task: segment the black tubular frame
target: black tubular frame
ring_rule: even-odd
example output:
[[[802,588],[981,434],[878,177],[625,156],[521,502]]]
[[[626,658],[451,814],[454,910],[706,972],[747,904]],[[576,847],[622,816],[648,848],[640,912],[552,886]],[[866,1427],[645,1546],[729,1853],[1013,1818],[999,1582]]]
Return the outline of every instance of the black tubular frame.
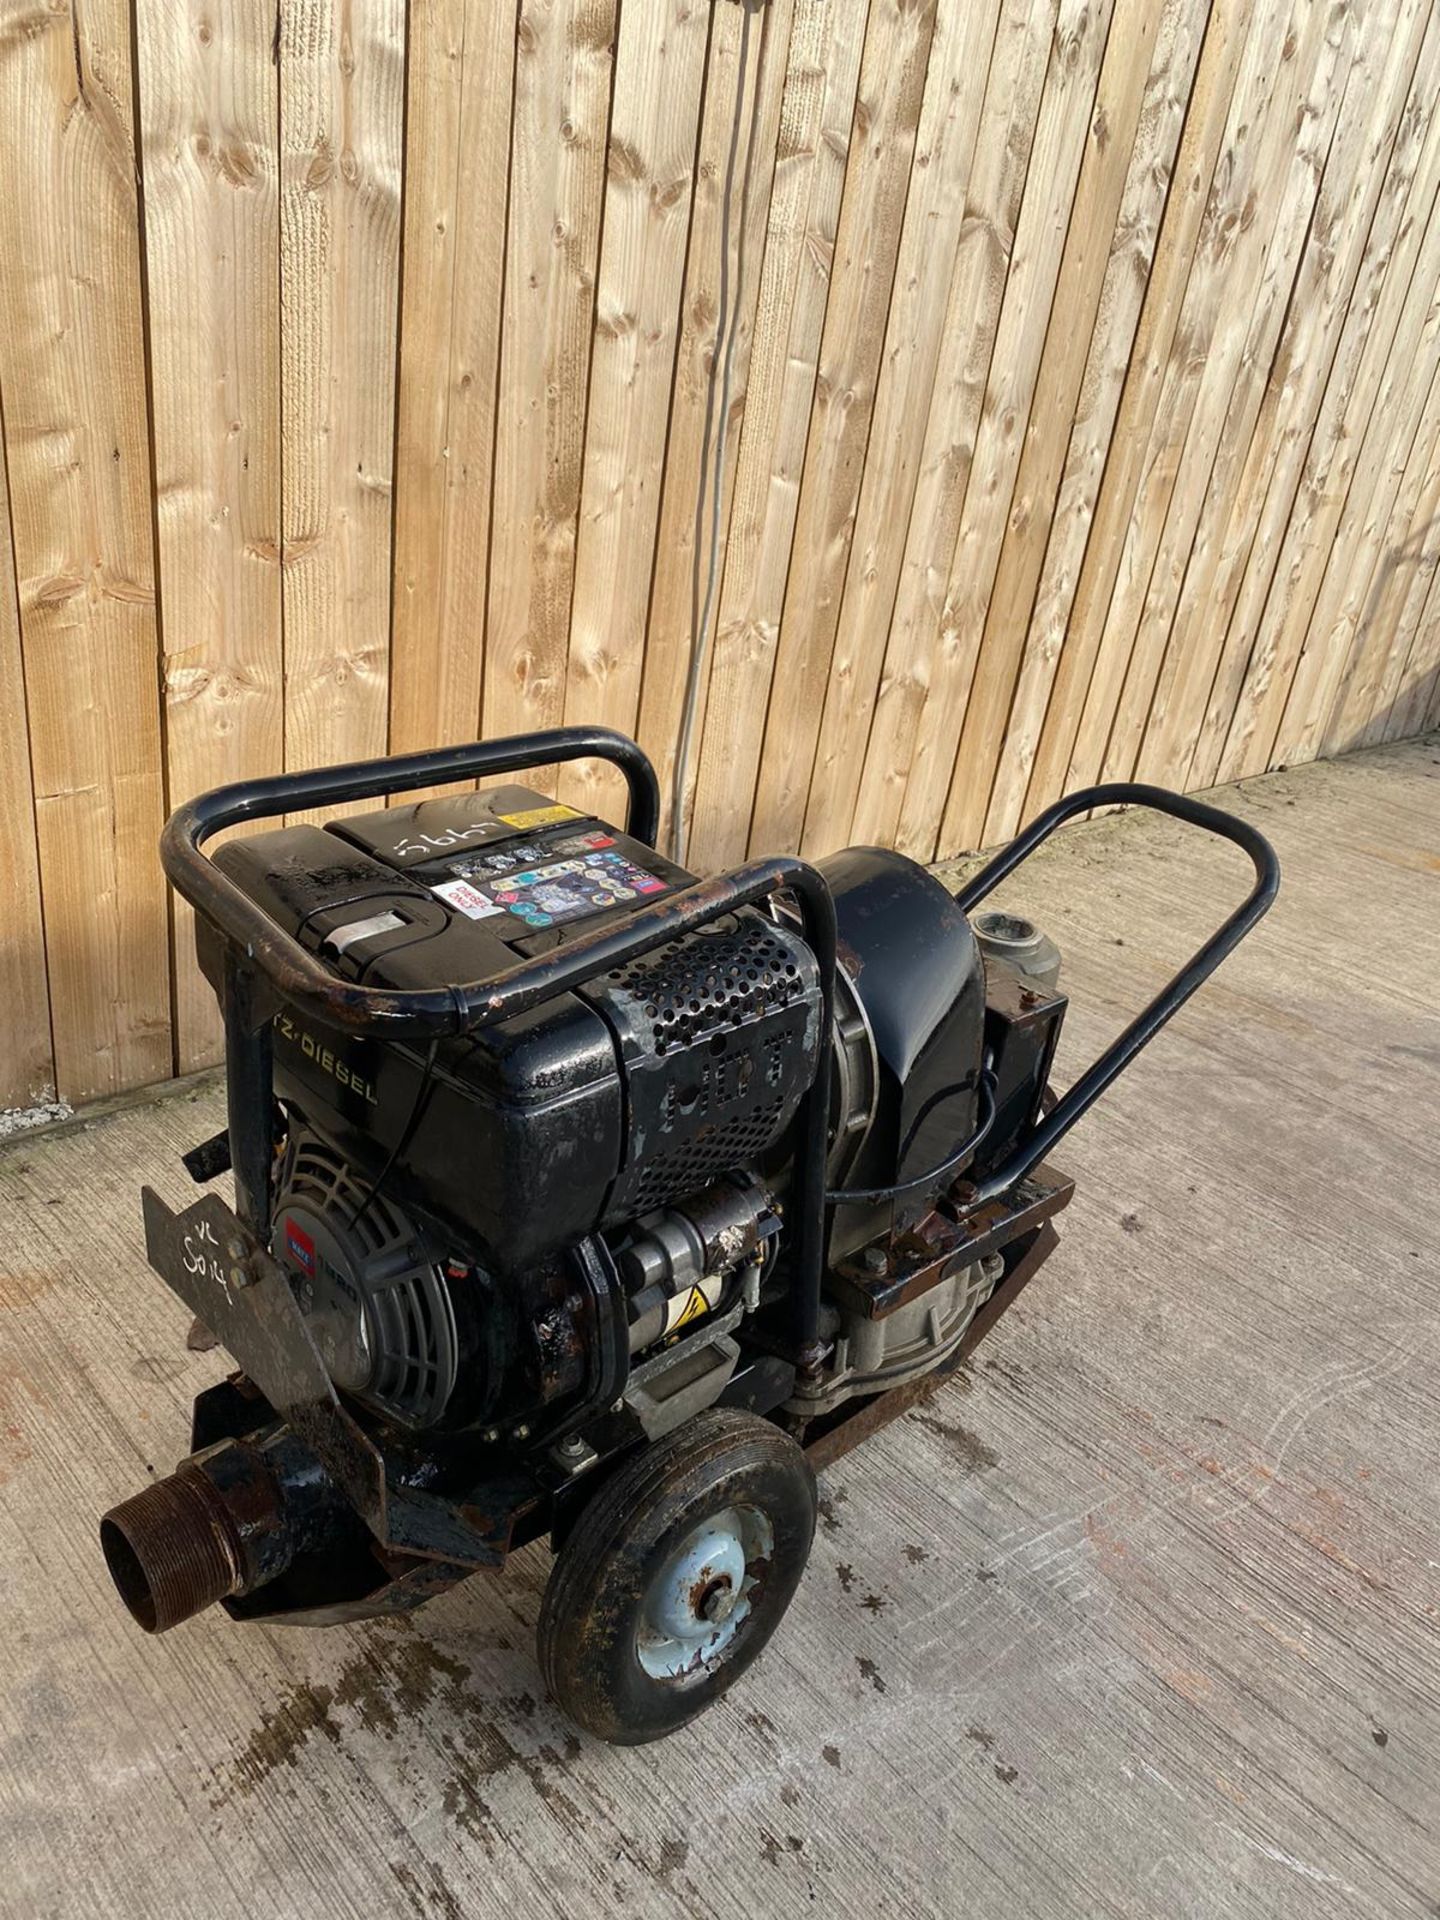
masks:
[[[264,1248],[271,1231],[274,1095],[271,1020],[280,1003],[298,1006],[330,1026],[384,1041],[460,1035],[529,1010],[733,911],[783,891],[793,897],[818,970],[821,998],[820,1065],[797,1115],[795,1174],[788,1207],[794,1246],[790,1333],[797,1368],[814,1375],[824,1358],[819,1334],[827,1218],[826,1172],[830,1089],[827,1042],[833,1022],[837,935],[834,902],[822,873],[797,857],[763,858],[661,896],[617,924],[597,928],[548,953],[527,958],[488,980],[420,990],[370,988],[340,978],[278,925],[200,850],[215,833],[241,822],[592,756],[618,767],[628,783],[630,835],[653,847],[659,819],[658,785],[651,762],[633,741],[607,729],[575,727],[236,784],[201,795],[177,811],[164,828],[160,854],[170,882],[224,940],[222,997],[227,1053],[228,1122],[238,1217]],[[1146,806],[1229,840],[1250,855],[1256,882],[1246,899],[999,1165],[956,1191],[968,1212],[1003,1196],[1036,1167],[1267,911],[1279,887],[1279,862],[1265,837],[1247,823],[1190,797],[1145,785],[1113,782],[1069,795],[1048,808],[957,893],[957,904],[968,915],[1058,827],[1079,813],[1111,805]]]
[[[1000,1198],[1034,1169],[1267,912],[1278,891],[1281,868],[1266,837],[1247,822],[1193,798],[1152,786],[1132,783],[1108,783],[1070,794],[1044,811],[957,893],[956,901],[967,916],[1057,828],[1081,812],[1114,805],[1139,806],[1164,813],[1232,842],[1250,856],[1256,880],[1245,900],[1013,1149],[1009,1156],[966,1191],[965,1205],[971,1209]]]
[[[227,1054],[228,1122],[239,1219],[265,1248],[271,1231],[274,1096],[271,1018],[279,1002],[303,1008],[328,1025],[381,1040],[426,1039],[462,1034],[525,1012],[727,914],[783,890],[793,896],[820,976],[820,1067],[797,1116],[791,1333],[797,1367],[814,1371],[822,1358],[819,1329],[824,1246],[829,1075],[822,1069],[833,1018],[837,923],[828,884],[812,866],[793,857],[762,859],[664,895],[615,925],[598,928],[547,954],[530,957],[486,981],[421,990],[368,988],[340,978],[275,922],[200,850],[207,839],[239,822],[588,757],[618,766],[629,786],[628,833],[653,847],[659,822],[658,784],[651,763],[634,741],[607,729],[575,727],[235,784],[199,796],[172,815],[161,837],[162,864],[176,889],[226,942],[222,996]]]

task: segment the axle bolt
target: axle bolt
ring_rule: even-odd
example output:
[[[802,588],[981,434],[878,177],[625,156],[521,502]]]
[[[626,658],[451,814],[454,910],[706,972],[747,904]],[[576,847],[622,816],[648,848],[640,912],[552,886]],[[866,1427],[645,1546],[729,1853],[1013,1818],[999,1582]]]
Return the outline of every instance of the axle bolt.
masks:
[[[722,1576],[711,1583],[702,1596],[697,1610],[700,1616],[712,1624],[719,1625],[727,1619],[733,1611],[739,1597],[728,1577]]]

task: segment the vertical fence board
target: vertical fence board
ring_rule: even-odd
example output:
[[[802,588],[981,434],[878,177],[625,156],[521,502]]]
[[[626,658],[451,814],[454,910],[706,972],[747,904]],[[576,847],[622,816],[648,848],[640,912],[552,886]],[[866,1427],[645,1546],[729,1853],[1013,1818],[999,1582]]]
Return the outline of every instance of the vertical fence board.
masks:
[[[24,690],[24,670],[5,464],[0,460],[0,675],[11,696],[0,703],[0,765],[6,774],[0,785],[0,906],[8,936],[0,944],[0,1107],[22,1107],[52,1098],[55,1084],[34,798]]]
[[[502,5],[467,5],[465,0],[411,0],[407,51],[403,266],[394,467],[394,598],[389,670],[390,749],[401,752],[473,738],[479,716],[484,599],[457,621],[451,619],[451,553],[458,518],[478,519],[483,540],[488,512],[488,454],[462,426],[457,382],[468,376],[482,390],[477,409],[483,437],[486,393],[493,398],[499,335],[500,273],[494,272],[466,285],[465,268],[500,256],[504,245],[513,20]],[[478,454],[481,470],[472,486],[457,478]],[[452,441],[467,440],[462,455]]]
[[[746,852],[820,348],[866,22],[866,6],[822,0],[796,0],[770,213],[728,541],[708,686],[707,725],[701,745],[690,859],[702,871],[741,859]]]
[[[752,821],[751,846],[793,851],[799,844],[855,519],[924,93],[935,15],[935,0],[871,0],[814,397]]]
[[[1047,2],[1038,13],[1029,0],[1004,0],[985,88],[985,98],[947,301],[942,344],[881,673],[851,828],[864,841],[901,843],[903,808],[930,691],[947,683],[956,664],[947,649],[942,614],[966,493],[1046,72],[1056,9]]]
[[[735,459],[745,414],[749,362],[793,11],[792,0],[767,0],[763,8],[721,4],[714,19],[663,484],[664,492],[648,618],[639,738],[657,766],[667,821],[691,655],[710,569],[722,580],[735,478]],[[731,235],[725,265],[726,331],[733,339],[731,392],[727,418],[711,417],[711,373],[720,317],[723,202],[735,109],[742,26],[747,14],[752,23],[731,189]],[[709,662],[702,662],[692,739],[697,746],[704,724]],[[723,439],[725,456],[718,516],[714,516],[713,479],[716,445]],[[746,153],[751,154],[750,206],[742,231]],[[698,530],[701,570],[699,597],[692,595]],[[686,786],[692,803],[696,769],[693,749]],[[711,554],[712,516],[718,531]]]
[[[583,467],[587,386],[600,238],[617,0],[524,0],[516,65],[511,193],[497,426],[484,723],[490,736],[559,725],[564,715],[570,615]],[[553,791],[553,773],[540,773],[535,782]]]
[[[272,22],[252,8],[230,1],[214,8],[142,7],[136,15],[144,195],[158,570],[162,592],[168,793],[172,806],[210,786],[271,772],[283,762],[283,723],[280,580],[279,239],[277,169],[277,87]],[[176,899],[174,917],[176,1056],[182,1073],[219,1057],[222,1038],[215,996],[194,963],[192,914]]]
[[[128,10],[113,3],[43,12],[16,3],[0,11],[0,123],[6,130],[9,166],[0,208],[0,366],[59,1092],[75,1101],[160,1078],[172,1067],[167,916],[155,849],[163,805],[149,465]]]
[[[465,0],[410,0],[406,57],[406,123],[403,194],[403,247],[397,405],[394,448],[393,601],[389,685],[389,735],[392,751],[405,752],[456,738],[468,701],[451,693],[452,655],[434,644],[444,617],[447,455],[458,243],[463,222],[494,222],[496,202],[493,180],[482,188],[478,206],[461,207],[459,190],[464,68],[469,10]],[[503,144],[493,156],[504,166],[510,141],[509,117],[496,115],[504,123]],[[504,10],[496,6],[489,17],[501,23]]]
[[[807,802],[802,845],[807,854],[828,851],[846,840],[856,799],[856,771],[863,757],[904,551],[896,530],[909,521],[943,338],[948,288],[960,234],[984,99],[978,75],[988,73],[998,24],[998,5],[977,5],[958,11],[943,8],[937,15],[875,405]]]
[[[411,617],[407,682],[420,704],[405,715],[418,745],[470,740],[481,731],[499,356],[506,252],[506,226],[517,15],[512,0],[471,1],[467,14],[457,172],[453,283],[442,514],[443,565],[440,571],[437,618],[421,626]],[[437,367],[412,364],[411,387],[447,376]]]
[[[566,719],[600,721],[631,733],[636,724],[689,219],[710,10],[686,0],[631,0],[621,11],[611,126],[565,703]],[[601,763],[579,762],[561,770],[560,797],[586,812],[613,810],[622,791],[618,775]]]
[[[391,536],[404,75],[404,0],[285,0],[279,14],[281,253],[282,580],[285,660],[285,757],[291,769],[383,754],[388,732]]]

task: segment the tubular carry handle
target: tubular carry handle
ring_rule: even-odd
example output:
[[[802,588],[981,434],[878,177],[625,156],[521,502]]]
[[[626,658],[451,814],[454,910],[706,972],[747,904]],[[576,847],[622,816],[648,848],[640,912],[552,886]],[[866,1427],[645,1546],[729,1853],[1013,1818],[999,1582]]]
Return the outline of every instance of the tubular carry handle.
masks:
[[[1001,1196],[1032,1171],[1267,912],[1277,893],[1280,876],[1279,862],[1268,840],[1249,823],[1198,800],[1149,785],[1116,782],[1100,785],[1065,796],[1042,813],[958,892],[955,899],[967,916],[1058,827],[1079,813],[1111,805],[1142,806],[1164,813],[1232,842],[1250,856],[1256,882],[1244,901],[996,1168],[982,1178],[966,1196],[966,1207],[978,1207]]]
[[[171,883],[285,999],[342,1029],[393,1039],[453,1035],[517,1015],[727,913],[784,888],[794,894],[823,979],[833,974],[835,925],[829,889],[814,868],[790,856],[761,859],[672,892],[646,905],[622,923],[584,933],[550,953],[529,957],[487,980],[431,989],[389,989],[362,986],[342,979],[280,927],[199,849],[224,826],[316,806],[376,797],[475,775],[495,775],[550,762],[598,756],[622,770],[630,787],[630,833],[652,846],[658,822],[658,786],[651,762],[634,742],[607,729],[575,727],[449,749],[240,783],[203,794],[173,813],[161,836],[161,859]]]
[[[320,806],[372,799],[473,777],[502,775],[545,764],[589,757],[604,759],[623,772],[629,791],[628,832],[653,847],[659,823],[659,786],[648,756],[630,739],[605,728],[574,727],[236,783],[197,796],[172,814],[161,835],[162,867],[176,890],[268,979],[284,997],[342,1028],[400,1038],[422,1038],[459,1032],[521,1009],[506,993],[504,1007],[488,1006],[489,997],[523,971],[528,983],[544,964],[526,961],[494,981],[407,991],[369,988],[343,981],[276,923],[200,850],[206,841],[228,826]],[[563,951],[572,955],[588,944],[581,940]],[[553,992],[573,983],[567,975]]]

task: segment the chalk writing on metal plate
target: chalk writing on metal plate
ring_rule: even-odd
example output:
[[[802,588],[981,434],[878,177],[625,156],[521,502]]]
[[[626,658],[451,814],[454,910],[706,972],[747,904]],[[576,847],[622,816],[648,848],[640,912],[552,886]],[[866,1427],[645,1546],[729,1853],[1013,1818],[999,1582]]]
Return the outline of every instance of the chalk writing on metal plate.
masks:
[[[186,1272],[193,1276],[206,1278],[224,1292],[227,1300],[231,1297],[228,1274],[224,1265],[218,1257],[218,1247],[213,1228],[208,1221],[202,1220],[185,1234],[183,1242],[183,1265]]]

